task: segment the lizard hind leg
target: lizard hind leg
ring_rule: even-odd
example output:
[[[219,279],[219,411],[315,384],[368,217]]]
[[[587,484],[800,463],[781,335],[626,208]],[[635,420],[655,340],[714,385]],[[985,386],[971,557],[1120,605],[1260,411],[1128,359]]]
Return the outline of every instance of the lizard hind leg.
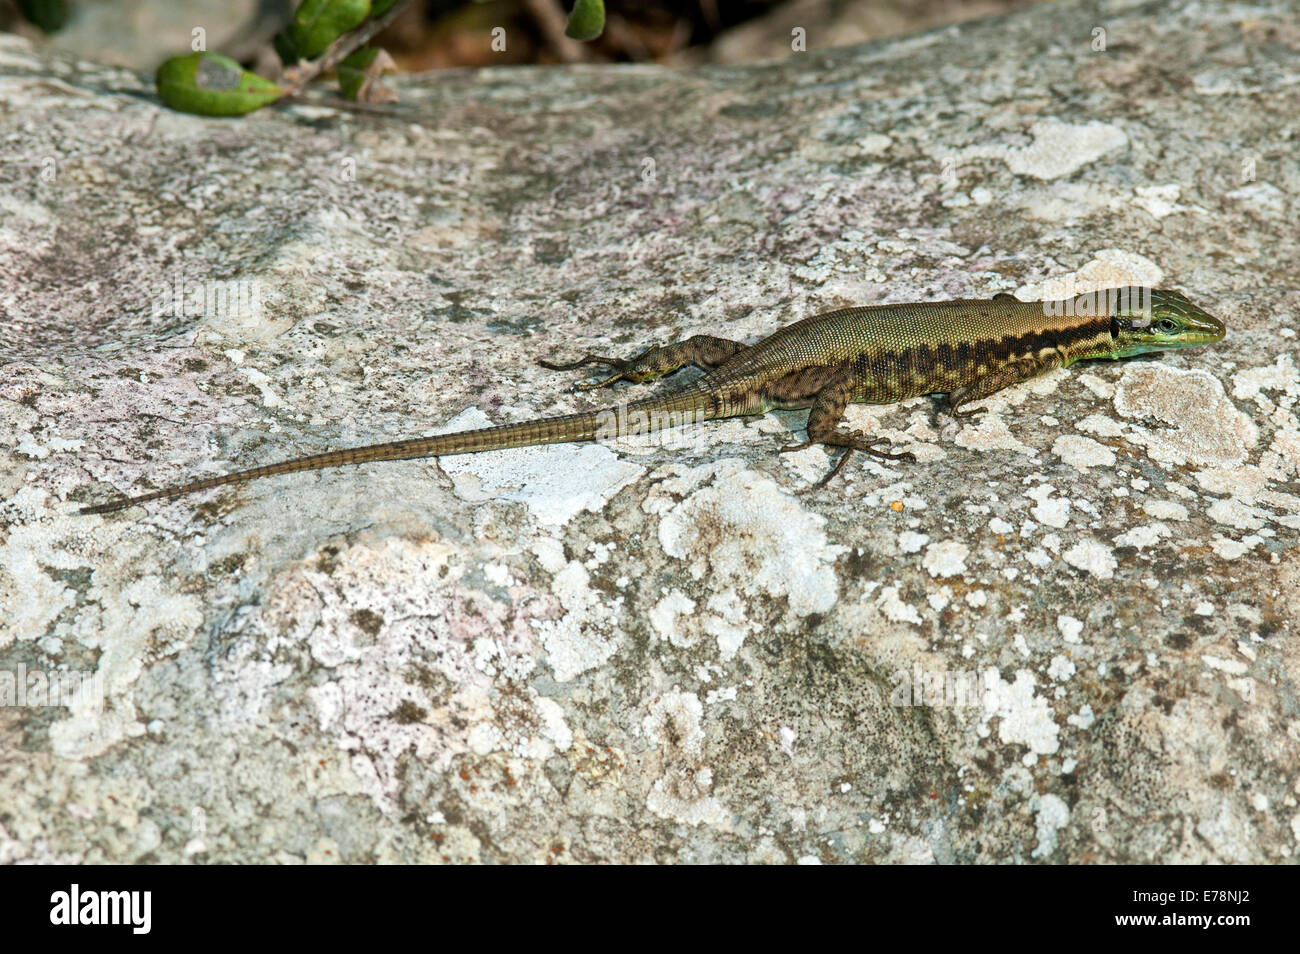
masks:
[[[664,346],[655,345],[630,360],[588,354],[578,361],[562,364],[539,360],[541,366],[553,370],[572,370],[591,365],[600,365],[614,369],[614,373],[594,382],[577,386],[574,390],[589,390],[610,385],[620,380],[641,383],[653,380],[672,373],[689,364],[704,370],[710,370],[723,364],[746,347],[743,343],[707,335],[697,335],[683,341]]]
[[[840,472],[855,449],[882,459],[893,460],[916,460],[915,455],[909,452],[893,452],[879,448],[881,440],[862,437],[840,427],[844,412],[855,390],[851,377],[842,377],[817,392],[810,411],[807,426],[808,440],[803,443],[780,448],[782,453],[800,450],[816,444],[825,446],[843,448],[844,452],[828,474],[808,489],[815,490],[824,486]]]

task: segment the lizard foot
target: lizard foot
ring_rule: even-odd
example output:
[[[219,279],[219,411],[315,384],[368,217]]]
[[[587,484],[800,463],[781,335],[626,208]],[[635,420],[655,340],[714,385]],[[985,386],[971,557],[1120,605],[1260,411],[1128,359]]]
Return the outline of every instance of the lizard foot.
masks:
[[[881,459],[890,460],[903,460],[916,461],[915,455],[909,451],[895,452],[882,449],[870,441],[845,437],[832,440],[811,440],[798,444],[785,446],[779,449],[780,453],[795,452],[819,444],[829,447],[840,447],[844,451],[830,472],[803,492],[809,492],[822,488],[832,480],[845,465],[856,449]]]
[[[539,359],[538,364],[548,370],[561,371],[570,371],[593,365],[599,365],[615,369],[615,374],[591,383],[575,385],[573,391],[587,391],[610,385],[624,378],[635,381],[637,379],[631,376],[631,361],[589,353],[577,361],[566,363],[555,363]]]

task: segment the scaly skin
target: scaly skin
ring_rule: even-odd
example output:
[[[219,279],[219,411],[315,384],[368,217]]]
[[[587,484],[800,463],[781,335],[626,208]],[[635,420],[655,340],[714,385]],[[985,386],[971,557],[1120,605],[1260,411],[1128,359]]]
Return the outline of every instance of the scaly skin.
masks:
[[[365,462],[433,457],[525,446],[604,439],[719,418],[758,414],[774,408],[810,408],[807,443],[783,449],[794,450],[818,443],[900,460],[912,455],[890,453],[838,426],[848,402],[887,404],[923,394],[948,393],[953,413],[1006,387],[1082,359],[1119,358],[1146,352],[1212,343],[1225,337],[1225,325],[1174,291],[1132,290],[1128,297],[1115,297],[1116,289],[1061,302],[1022,302],[1005,293],[992,299],[853,307],[814,316],[787,326],[751,346],[721,338],[697,336],[669,346],[655,346],[629,361],[591,355],[570,365],[542,364],[560,371],[597,363],[615,371],[591,388],[623,380],[645,382],[693,364],[708,372],[690,384],[619,407],[462,432],[325,452],[82,508],[84,514],[109,513],[136,504],[276,475]],[[818,487],[835,475],[849,456],[847,452]]]

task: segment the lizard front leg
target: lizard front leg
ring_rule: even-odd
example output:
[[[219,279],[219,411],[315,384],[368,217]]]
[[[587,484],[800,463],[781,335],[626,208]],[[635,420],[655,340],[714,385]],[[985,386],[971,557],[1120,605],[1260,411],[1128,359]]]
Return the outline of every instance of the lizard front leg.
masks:
[[[574,390],[590,390],[624,380],[636,383],[650,381],[672,373],[689,364],[706,371],[720,366],[746,347],[743,343],[723,338],[705,335],[696,335],[683,341],[664,346],[655,345],[630,360],[589,354],[575,362],[559,364],[542,360],[538,363],[547,369],[561,371],[572,370],[594,364],[613,368],[616,373],[593,383],[577,386]]]
[[[852,377],[845,374],[819,390],[814,397],[807,424],[808,441],[781,448],[781,452],[793,452],[817,444],[846,449],[833,469],[810,489],[816,490],[828,483],[843,467],[854,450],[861,450],[879,458],[893,460],[916,460],[911,452],[890,452],[876,447],[881,441],[863,438],[839,426],[846,408],[856,389]]]
[[[954,417],[983,413],[986,409],[963,409],[965,405],[981,400],[1011,385],[1023,382],[1063,366],[1065,362],[1059,352],[1054,349],[1049,354],[1013,361],[1002,367],[978,377],[971,383],[953,390],[948,396],[950,411]]]

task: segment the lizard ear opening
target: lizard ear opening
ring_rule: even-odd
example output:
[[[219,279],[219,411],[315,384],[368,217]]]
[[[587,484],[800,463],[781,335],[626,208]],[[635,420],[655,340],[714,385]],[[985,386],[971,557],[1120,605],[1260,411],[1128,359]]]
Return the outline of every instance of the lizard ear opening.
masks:
[[[1121,323],[1119,317],[1112,317],[1110,323],[1110,336],[1113,341],[1117,341],[1120,335],[1121,327]]]

